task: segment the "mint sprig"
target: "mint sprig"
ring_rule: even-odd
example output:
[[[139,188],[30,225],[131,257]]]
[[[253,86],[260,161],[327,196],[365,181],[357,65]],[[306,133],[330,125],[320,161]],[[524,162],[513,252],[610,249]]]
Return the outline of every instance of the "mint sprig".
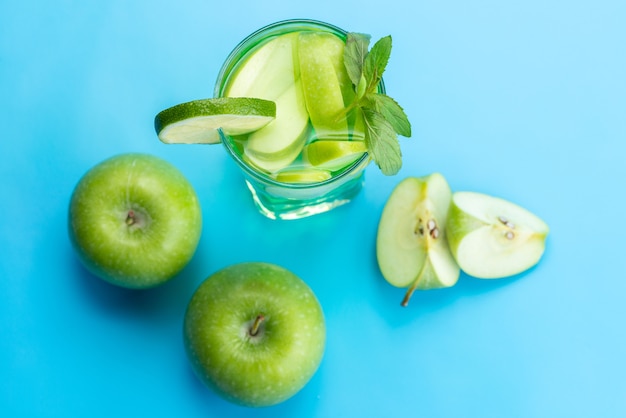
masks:
[[[354,101],[349,108],[361,113],[365,122],[365,142],[373,160],[385,175],[394,175],[399,171],[402,165],[402,157],[397,134],[407,137],[411,137],[411,125],[402,107],[393,98],[378,92],[378,86],[389,60],[392,44],[391,36],[382,37],[368,50],[371,36],[359,33],[348,33],[344,53],[344,64],[356,93]]]

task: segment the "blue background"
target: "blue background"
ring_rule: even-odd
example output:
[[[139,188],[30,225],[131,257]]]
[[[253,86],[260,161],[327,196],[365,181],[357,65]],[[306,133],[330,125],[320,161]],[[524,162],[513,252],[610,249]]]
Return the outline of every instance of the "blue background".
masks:
[[[0,5],[0,251],[0,412],[6,417],[224,417],[371,417],[394,416],[454,417],[626,417],[626,339],[624,193],[626,174],[626,2],[615,0],[560,1],[386,1],[381,4],[347,0],[210,2],[206,1],[1,1]],[[152,124],[155,113],[176,103],[211,96],[219,67],[232,48],[247,34],[274,21],[298,17],[320,19],[352,31],[370,33],[375,40],[391,33],[395,44],[385,78],[387,90],[404,107],[413,124],[413,138],[401,139],[405,165],[396,177],[384,177],[373,164],[367,169],[365,188],[354,202],[327,214],[292,222],[270,221],[256,212],[237,168],[220,146],[166,146],[157,140]],[[192,373],[182,347],[181,324],[187,301],[204,277],[230,264],[257,260],[281,264],[307,281],[322,303],[327,320],[328,346],[321,368],[304,390],[280,406],[254,410],[228,404],[203,387]],[[435,172],[444,174],[454,190],[477,190],[512,200],[541,216],[552,228],[541,264],[517,277],[487,282],[462,275],[455,288],[416,293],[407,309],[398,306],[404,292],[385,283],[375,262],[375,237],[382,208],[393,187],[403,178]],[[129,151],[149,152],[173,163],[193,182],[203,207],[204,232],[195,257],[180,275],[161,288],[137,292],[113,287],[90,275],[78,262],[67,238],[67,206],[73,188],[83,173],[106,157]]]

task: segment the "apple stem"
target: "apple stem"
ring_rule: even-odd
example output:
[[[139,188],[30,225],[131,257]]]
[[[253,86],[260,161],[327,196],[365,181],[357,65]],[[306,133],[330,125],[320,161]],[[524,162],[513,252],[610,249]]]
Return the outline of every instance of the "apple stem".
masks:
[[[129,226],[133,225],[136,221],[135,213],[133,210],[129,210],[127,216],[126,220],[126,224]]]
[[[413,287],[409,288],[404,297],[401,303],[402,308],[403,307],[407,307],[410,299],[415,290],[415,286],[411,286]]]
[[[403,307],[407,307],[410,299],[417,288],[423,276],[425,269],[426,268],[422,268],[422,269],[412,284],[408,289],[401,303],[402,308]]]
[[[259,331],[261,323],[265,320],[265,316],[263,314],[259,314],[255,319],[249,331],[250,336],[254,336],[253,337],[257,335]]]

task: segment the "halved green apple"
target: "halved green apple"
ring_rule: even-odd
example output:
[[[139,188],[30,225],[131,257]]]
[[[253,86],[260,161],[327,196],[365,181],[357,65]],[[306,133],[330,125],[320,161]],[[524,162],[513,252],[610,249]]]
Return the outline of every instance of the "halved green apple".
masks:
[[[448,219],[448,238],[451,251],[455,259],[465,273],[478,278],[499,278],[511,276],[523,272],[538,263],[545,249],[545,241],[549,231],[548,225],[533,213],[507,200],[476,192],[457,192],[453,194]]]
[[[440,173],[434,173],[421,178],[409,177],[401,181],[393,190],[383,210],[378,227],[376,247],[378,264],[384,278],[393,286],[408,288],[401,306],[406,306],[415,289],[423,290],[453,286],[459,278],[460,270],[451,253],[447,242],[446,222],[452,194],[448,183]]]

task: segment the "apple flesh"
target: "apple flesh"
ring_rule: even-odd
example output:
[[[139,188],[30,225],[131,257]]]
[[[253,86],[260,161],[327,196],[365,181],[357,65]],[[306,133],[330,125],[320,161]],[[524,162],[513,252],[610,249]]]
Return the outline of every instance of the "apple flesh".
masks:
[[[244,144],[244,155],[255,165],[266,172],[275,172],[291,164],[301,152],[305,144],[308,125],[308,117],[303,99],[300,79],[297,79],[282,95],[274,99],[276,103],[276,118],[266,126],[250,134]]]
[[[395,287],[409,288],[401,305],[406,306],[413,292],[418,289],[423,290],[453,286],[459,278],[460,270],[449,249],[447,241],[446,224],[451,197],[451,190],[443,176],[436,173],[421,178],[409,177],[400,182],[393,190],[383,210],[379,224],[376,247],[378,264],[384,278]]]
[[[333,34],[318,32],[301,32],[298,38],[299,45],[298,54],[302,83],[306,106],[313,127],[318,138],[348,140],[348,125],[345,113],[344,90],[353,91],[351,83],[341,82],[342,79],[349,80],[343,62],[343,55],[345,42]]]
[[[184,320],[184,342],[189,359],[196,374],[207,386],[226,399],[237,404],[253,407],[269,406],[285,401],[303,388],[319,367],[325,348],[325,324],[322,309],[315,295],[305,282],[289,271],[273,264],[251,262],[232,265],[213,274],[198,287],[188,305]]]
[[[97,276],[113,284],[129,288],[147,288],[159,285],[174,277],[192,258],[200,238],[202,222],[200,206],[194,189],[180,171],[169,163],[157,157],[145,154],[130,153],[114,156],[96,165],[83,176],[74,189],[70,203],[68,221],[70,239],[80,259],[87,269]]]
[[[472,276],[485,279],[507,277],[523,272],[538,263],[545,249],[545,242],[549,229],[545,222],[529,211],[513,203],[503,199],[476,192],[457,192],[453,194],[448,221],[448,238],[451,251],[463,271]]]
[[[225,97],[250,97],[270,100],[276,102],[276,118],[264,127],[250,134],[244,142],[244,154],[247,161],[264,171],[272,173],[276,172],[292,163],[301,151],[305,143],[309,119],[306,107],[299,68],[297,64],[298,44],[298,33],[288,33],[274,38],[254,51],[245,61],[227,87],[225,93]]]

